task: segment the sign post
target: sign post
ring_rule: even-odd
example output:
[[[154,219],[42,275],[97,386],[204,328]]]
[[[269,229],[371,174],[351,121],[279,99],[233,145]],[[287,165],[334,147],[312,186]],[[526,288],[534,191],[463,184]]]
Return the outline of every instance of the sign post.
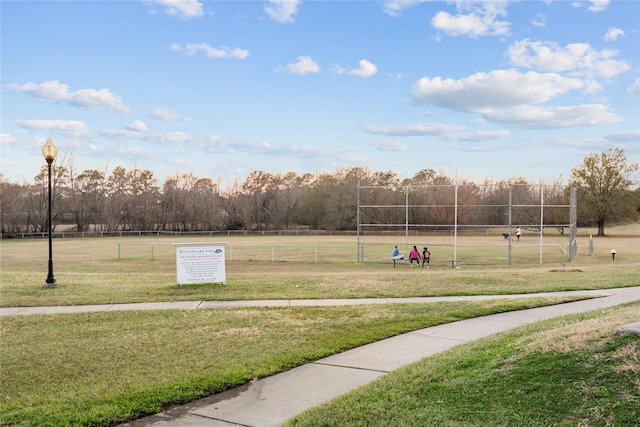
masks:
[[[226,284],[225,247],[226,243],[220,243],[215,242],[211,243],[175,244],[176,248],[177,283],[180,285],[187,284],[214,283],[219,283]]]

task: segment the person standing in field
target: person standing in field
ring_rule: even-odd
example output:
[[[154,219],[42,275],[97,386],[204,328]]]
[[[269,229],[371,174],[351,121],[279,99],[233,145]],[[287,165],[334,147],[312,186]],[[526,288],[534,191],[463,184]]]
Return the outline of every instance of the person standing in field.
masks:
[[[412,266],[414,260],[415,262],[416,260],[417,265],[420,266],[420,254],[415,245],[414,245],[410,252],[410,263]]]
[[[521,240],[520,239],[521,234],[521,230],[520,227],[517,227],[516,232],[517,241]]]
[[[423,248],[422,257],[422,265],[424,268],[425,264],[428,266],[429,266],[431,254],[427,247],[425,247]]]

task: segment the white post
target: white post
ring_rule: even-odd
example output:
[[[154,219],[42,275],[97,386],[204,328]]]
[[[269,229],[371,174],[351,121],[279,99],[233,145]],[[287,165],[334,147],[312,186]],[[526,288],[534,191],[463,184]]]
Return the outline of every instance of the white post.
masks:
[[[540,236],[539,240],[540,246],[539,264],[542,265],[543,261],[543,239],[544,217],[544,193],[543,189],[542,180],[540,182]]]
[[[454,221],[454,253],[452,267],[454,266],[453,263],[457,263],[457,237],[458,215],[458,178],[457,171],[456,169],[455,182],[455,194]]]
[[[408,238],[408,228],[409,230],[408,223],[409,219],[408,206],[408,200],[409,186],[405,186],[405,239],[405,254],[408,250],[409,245]]]
[[[359,259],[360,241],[360,232],[361,228],[360,223],[360,185],[358,185],[357,190],[357,245],[356,262],[360,262],[363,261]]]
[[[508,210],[508,233],[509,237],[508,244],[508,265],[511,266],[512,262],[511,263],[512,237],[512,184],[509,185],[508,202],[509,203]]]

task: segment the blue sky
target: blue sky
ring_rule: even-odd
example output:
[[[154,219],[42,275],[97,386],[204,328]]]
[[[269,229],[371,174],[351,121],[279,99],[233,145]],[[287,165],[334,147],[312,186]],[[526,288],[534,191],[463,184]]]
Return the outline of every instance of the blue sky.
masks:
[[[580,165],[587,154],[621,145],[632,163],[640,159],[640,3],[636,1],[498,1],[494,2],[386,1],[9,1],[1,1],[1,173],[10,180],[31,182],[44,162],[40,149],[50,136],[63,155],[72,156],[75,170],[96,169],[109,173],[117,166],[151,170],[161,184],[170,175],[190,173],[224,183],[243,181],[251,171],[313,173],[360,165],[374,171],[392,171],[407,179],[426,167],[471,179],[523,177],[532,180],[568,179],[571,169]]]

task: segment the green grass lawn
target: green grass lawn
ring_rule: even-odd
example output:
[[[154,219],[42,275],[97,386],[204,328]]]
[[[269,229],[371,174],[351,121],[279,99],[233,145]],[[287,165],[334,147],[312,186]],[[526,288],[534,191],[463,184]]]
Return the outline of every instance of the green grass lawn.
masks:
[[[0,425],[112,425],[160,411],[163,407],[196,399],[363,344],[424,327],[480,315],[566,301],[566,298],[524,299],[480,302],[329,307],[263,308],[88,313],[0,317]],[[394,297],[448,295],[505,294],[634,286],[640,285],[640,226],[634,226],[598,239],[594,255],[581,254],[571,266],[560,263],[521,267],[463,268],[437,267],[422,269],[401,266],[395,269],[389,263],[232,261],[227,264],[227,284],[177,286],[175,261],[169,257],[152,260],[145,256],[117,259],[117,238],[56,239],[54,257],[58,288],[45,290],[47,247],[45,240],[0,241],[0,305],[4,307],[199,300]],[[482,362],[460,355],[459,381],[462,395],[473,385],[461,381],[472,373],[483,376]],[[302,246],[322,243],[353,249],[353,237],[333,236],[325,240],[306,236],[296,241]],[[583,322],[571,320],[562,335],[553,327],[547,340],[564,342]],[[242,237],[242,245],[291,242],[292,237]],[[459,410],[443,410],[440,420],[450,419],[449,425],[481,425],[451,416]],[[507,369],[495,387],[511,387],[516,378]],[[522,341],[498,345],[502,356],[510,361],[506,346],[516,352]],[[378,422],[375,415],[369,418],[371,425],[394,425],[382,413]],[[602,340],[587,341],[587,353],[596,354]],[[638,369],[637,346],[634,358],[626,360],[630,370]],[[604,394],[619,393],[610,382],[603,382]],[[497,389],[490,388],[487,400],[502,399]],[[496,418],[496,425],[513,425],[511,418]],[[581,425],[601,425],[597,414]],[[637,389],[625,392],[638,403]],[[611,260],[609,248],[617,248],[616,261]],[[528,361],[542,366],[542,356]],[[611,312],[606,312],[594,318],[606,320]],[[297,422],[316,425],[302,416]],[[601,363],[617,369],[608,358]],[[159,242],[153,238],[142,238],[140,242]],[[568,425],[572,425],[573,415],[567,413]],[[562,412],[556,401],[548,404]],[[613,345],[627,349],[625,341]],[[430,382],[430,374],[425,374],[422,382]],[[587,244],[585,233],[581,247]]]
[[[467,318],[573,300],[566,298],[534,298],[456,303],[362,305],[338,307],[266,308],[114,312],[17,316],[1,318],[0,364],[2,368],[0,424],[32,426],[49,425],[111,425],[159,412],[167,405],[187,402],[351,348],[413,330]]]
[[[640,426],[640,337],[629,334],[614,336],[613,332],[622,324],[638,322],[640,302],[629,305],[536,323],[460,346],[398,370],[356,390],[296,416],[286,426],[573,426]]]
[[[0,306],[4,307],[199,300],[400,297],[485,294],[506,294],[629,286],[640,283],[640,244],[640,224],[636,228],[624,227],[617,235],[612,227],[610,236],[596,239],[594,255],[588,255],[589,237],[585,232],[581,233],[579,245],[581,255],[571,264],[559,262],[513,267],[501,265],[453,269],[448,265],[435,266],[429,269],[411,268],[403,264],[394,269],[390,261],[365,263],[345,262],[307,262],[235,261],[227,262],[227,286],[216,284],[177,286],[175,251],[153,260],[143,252],[152,244],[168,245],[172,242],[198,242],[211,240],[203,237],[149,237],[124,239],[130,244],[139,242],[138,256],[118,259],[118,244],[123,238],[67,238],[54,240],[54,269],[58,284],[57,289],[42,289],[47,273],[47,245],[45,239],[0,241]],[[297,243],[297,248],[317,245],[343,249],[345,254],[354,252],[354,236],[228,236],[228,243],[245,247],[292,244]],[[610,248],[618,251],[615,261],[611,259]]]

